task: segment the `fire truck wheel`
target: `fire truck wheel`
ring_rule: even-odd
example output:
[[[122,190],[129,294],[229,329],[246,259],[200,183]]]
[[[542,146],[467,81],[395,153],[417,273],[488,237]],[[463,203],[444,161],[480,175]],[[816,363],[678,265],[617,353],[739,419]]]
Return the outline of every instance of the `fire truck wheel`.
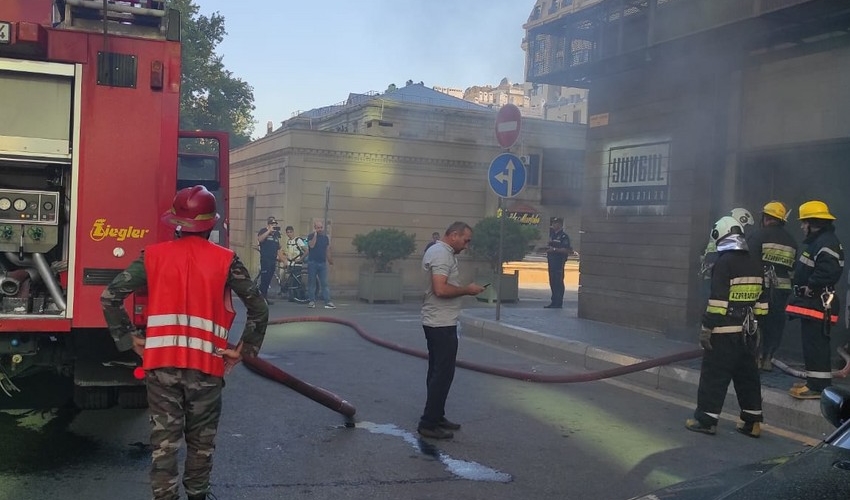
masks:
[[[74,402],[77,407],[84,410],[101,409],[107,409],[114,405],[114,391],[109,387],[87,387],[75,386],[74,393]]]
[[[139,387],[123,387],[119,389],[118,398],[118,406],[125,409],[138,409],[147,408],[147,395],[145,386]]]

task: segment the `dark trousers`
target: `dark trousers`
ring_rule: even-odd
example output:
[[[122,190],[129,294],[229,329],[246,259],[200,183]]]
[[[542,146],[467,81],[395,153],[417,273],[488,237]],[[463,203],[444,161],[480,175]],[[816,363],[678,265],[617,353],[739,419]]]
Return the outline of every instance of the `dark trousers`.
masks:
[[[800,318],[801,323],[802,345],[803,356],[806,370],[811,373],[806,382],[807,387],[814,391],[821,391],[831,384],[831,369],[830,338],[823,333],[823,324],[821,320],[812,320]]]
[[[275,272],[277,272],[277,265],[276,261],[261,261],[260,271],[259,290],[264,297],[267,297],[268,289]]]
[[[769,311],[762,321],[762,335],[763,333],[761,353],[763,357],[772,357],[781,344],[787,317],[785,309],[791,291],[768,290],[769,306]]]
[[[456,357],[458,348],[457,326],[431,327],[423,325],[429,354],[427,375],[426,379],[427,397],[424,411],[419,423],[419,427],[432,428],[436,427],[445,415],[445,404],[454,377]]]
[[[733,383],[741,411],[740,418],[746,422],[763,422],[760,378],[755,356],[747,346],[743,334],[733,334],[713,334],[711,338],[712,350],[706,350],[703,356],[698,390],[697,407],[693,416],[704,425],[716,425],[724,402],[729,383]]]
[[[564,278],[564,268],[565,262],[556,263],[551,261],[548,265],[549,282],[551,291],[551,304],[557,306],[562,306],[565,291]]]
[[[188,496],[207,494],[217,430],[221,413],[223,379],[205,374],[196,370],[172,368],[163,368],[147,371],[145,380],[147,389],[151,426],[152,467],[150,475],[151,485],[154,500],[179,500],[179,487],[178,452],[185,438],[186,454],[183,481],[184,488]]]

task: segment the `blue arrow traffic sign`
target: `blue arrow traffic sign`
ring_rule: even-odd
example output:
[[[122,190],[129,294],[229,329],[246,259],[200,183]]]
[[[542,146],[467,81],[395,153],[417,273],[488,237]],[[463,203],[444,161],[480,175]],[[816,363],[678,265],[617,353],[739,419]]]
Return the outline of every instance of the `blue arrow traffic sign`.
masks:
[[[495,194],[501,197],[510,198],[519,194],[524,187],[526,180],[526,169],[520,158],[515,155],[508,153],[504,153],[499,155],[491,162],[488,173],[488,181]]]

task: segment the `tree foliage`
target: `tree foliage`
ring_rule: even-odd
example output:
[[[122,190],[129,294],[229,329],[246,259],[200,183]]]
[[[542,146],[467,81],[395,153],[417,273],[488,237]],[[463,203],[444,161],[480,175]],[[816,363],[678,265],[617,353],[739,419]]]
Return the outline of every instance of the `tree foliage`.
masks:
[[[393,261],[406,258],[415,251],[415,235],[393,228],[383,228],[373,230],[365,234],[356,234],[351,243],[355,246],[357,252],[364,255],[373,261],[376,272],[391,272],[391,266]]]
[[[217,12],[208,17],[199,14],[199,7],[191,0],[171,0],[169,6],[181,11],[182,31],[182,78],[180,108],[180,128],[184,130],[220,130],[229,132],[232,148],[248,143],[254,128],[254,103],[253,88],[224,67],[222,57],[214,52],[226,34],[224,17]]]
[[[537,227],[522,224],[510,218],[504,219],[504,231],[502,241],[502,259],[499,263],[499,244],[500,218],[492,216],[481,220],[474,226],[472,240],[470,246],[470,251],[473,256],[487,261],[490,265],[492,271],[497,273],[503,263],[522,260],[531,250],[530,244],[541,236]]]

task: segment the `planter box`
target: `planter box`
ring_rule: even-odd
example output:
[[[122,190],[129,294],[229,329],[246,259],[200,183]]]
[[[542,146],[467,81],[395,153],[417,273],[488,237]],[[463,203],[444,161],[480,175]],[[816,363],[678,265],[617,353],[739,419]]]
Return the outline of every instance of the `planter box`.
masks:
[[[512,274],[502,274],[499,290],[499,300],[502,302],[518,302],[519,280],[519,271],[515,270]],[[491,283],[492,284],[476,297],[479,301],[492,303],[496,301],[496,287],[497,283],[493,274],[478,274],[476,278],[475,282],[481,284]]]
[[[401,272],[393,273],[378,273],[371,271],[360,271],[358,285],[358,299],[367,300],[370,304],[376,301],[383,302],[402,302],[403,296],[403,280]]]

